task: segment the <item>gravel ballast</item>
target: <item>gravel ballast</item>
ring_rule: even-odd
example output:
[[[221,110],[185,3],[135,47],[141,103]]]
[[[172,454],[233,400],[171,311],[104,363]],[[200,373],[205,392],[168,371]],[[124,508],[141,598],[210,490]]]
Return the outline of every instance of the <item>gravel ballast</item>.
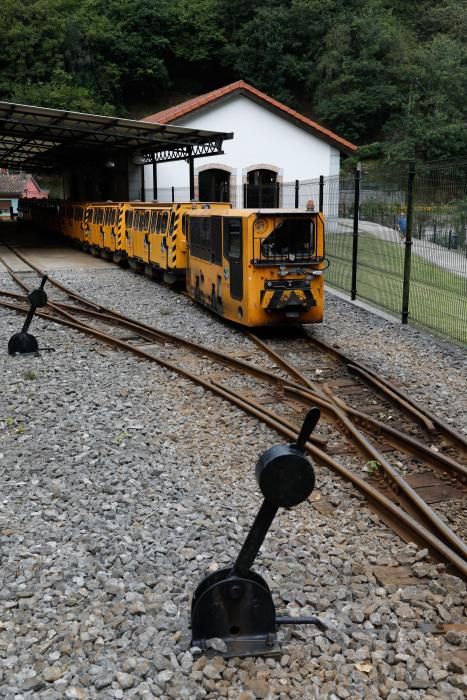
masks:
[[[330,627],[325,634],[313,627],[282,628],[283,654],[275,659],[232,659],[196,657],[190,647],[189,614],[193,589],[206,574],[233,562],[262,500],[253,475],[258,453],[282,440],[277,434],[226,402],[173,373],[100,344],[69,329],[34,319],[31,329],[41,346],[57,349],[40,357],[10,358],[6,352],[7,339],[22,326],[22,318],[0,308],[0,327],[4,351],[0,356],[0,697],[10,700],[36,698],[214,698],[409,699],[433,697],[461,700],[466,694],[465,633],[430,634],[421,625],[465,622],[466,591],[464,583],[427,559],[427,552],[396,538],[366,506],[353,488],[324,468],[317,468],[317,486],[309,501],[289,511],[279,511],[254,567],[269,582],[278,611],[290,614],[318,614]],[[465,354],[422,333],[387,322],[328,294],[325,324],[309,331],[405,386],[409,394],[467,434]],[[117,269],[53,273],[56,278],[88,296],[133,317],[208,345],[239,351],[250,346],[247,339],[186,299],[142,277]],[[389,567],[400,567],[406,577],[395,583],[383,580]],[[6,275],[0,273],[0,288],[14,288]]]

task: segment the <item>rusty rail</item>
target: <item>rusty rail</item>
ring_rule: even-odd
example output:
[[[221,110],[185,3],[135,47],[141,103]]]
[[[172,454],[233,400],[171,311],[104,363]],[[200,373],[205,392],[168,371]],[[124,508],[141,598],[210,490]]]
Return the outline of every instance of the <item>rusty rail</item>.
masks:
[[[465,438],[444,421],[426,408],[421,406],[413,399],[387,379],[384,379],[376,374],[372,369],[355,360],[339,350],[323,341],[315,338],[306,333],[306,338],[309,343],[321,349],[322,352],[333,355],[348,366],[351,371],[357,371],[366,373],[368,382],[373,383],[373,379],[384,385],[394,394],[398,396],[432,422],[438,432],[450,439],[463,454],[467,455],[467,439]]]
[[[169,361],[153,355],[122,340],[73,319],[70,313],[71,309],[64,309],[66,305],[53,303],[52,308],[63,317],[59,319],[41,311],[43,317],[89,334],[102,341],[113,346],[133,353],[141,358],[154,362],[199,384],[209,391],[229,400],[242,409],[247,411],[279,432],[295,440],[299,431],[284,419],[269,411],[255,402],[239,396],[231,390],[217,383],[210,382]],[[427,543],[443,558],[450,563],[465,577],[467,573],[467,563],[438,537],[426,529],[361,478],[335,461],[318,447],[309,443],[306,448],[320,462],[348,479],[388,513],[390,517],[395,518],[414,534],[414,539]],[[314,385],[292,365],[275,354],[279,363],[307,386],[309,391],[302,392],[303,388],[292,384],[266,371],[235,359],[234,364],[250,371],[253,369],[269,381],[280,382],[285,391],[301,392],[318,403],[322,402],[326,409],[345,422],[351,423],[342,409],[332,400],[323,400],[323,391],[319,390],[319,395],[309,390]],[[117,320],[128,322],[134,330],[147,329],[152,337],[160,337],[161,333],[144,324],[140,324],[86,300],[63,286],[55,283],[57,287],[74,298],[97,310],[93,315],[101,320],[107,316],[107,322],[115,324]],[[442,537],[464,554],[466,546],[462,543],[460,549],[455,534],[453,541],[450,533],[442,532]],[[25,313],[26,309],[18,305],[2,302],[3,306]],[[225,355],[204,347],[200,354],[212,353],[217,356],[222,355],[225,360]],[[39,269],[32,265],[38,274],[43,274]],[[23,256],[19,256],[25,263],[30,264]],[[189,342],[175,336],[178,341]],[[18,282],[26,291],[26,286]]]

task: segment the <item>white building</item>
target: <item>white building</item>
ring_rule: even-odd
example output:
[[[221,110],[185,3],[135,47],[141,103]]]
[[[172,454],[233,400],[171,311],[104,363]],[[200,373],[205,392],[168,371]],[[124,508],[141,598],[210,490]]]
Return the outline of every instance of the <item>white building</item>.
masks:
[[[224,154],[194,160],[194,198],[206,201],[231,201],[239,206],[293,206],[295,181],[314,181],[322,175],[326,177],[339,175],[341,153],[350,154],[356,152],[356,146],[241,80],[147,117],[143,121],[235,133],[233,140],[224,141]],[[144,184],[147,199],[171,200],[172,196],[178,201],[190,199],[189,166],[184,161],[166,163],[145,167]],[[311,195],[302,188],[300,195],[300,206]],[[135,183],[135,197],[139,197],[139,183]]]

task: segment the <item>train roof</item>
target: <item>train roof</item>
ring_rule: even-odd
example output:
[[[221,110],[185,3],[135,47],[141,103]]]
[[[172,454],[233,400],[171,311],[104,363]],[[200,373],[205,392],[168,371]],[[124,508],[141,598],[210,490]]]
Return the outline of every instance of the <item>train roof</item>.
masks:
[[[229,215],[244,216],[249,216],[253,215],[262,216],[301,216],[319,214],[318,210],[304,209],[278,208],[230,208],[226,203],[226,210],[228,210]],[[202,208],[193,210],[192,214],[209,214],[210,210],[209,208]]]

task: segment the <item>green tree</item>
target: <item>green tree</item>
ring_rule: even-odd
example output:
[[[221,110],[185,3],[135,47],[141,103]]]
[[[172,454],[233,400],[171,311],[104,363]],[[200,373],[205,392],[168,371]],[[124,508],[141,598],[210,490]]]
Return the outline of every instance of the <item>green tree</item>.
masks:
[[[339,132],[358,142],[372,141],[379,136],[382,127],[393,113],[400,111],[407,98],[403,87],[410,69],[410,48],[413,40],[408,32],[403,30],[391,12],[387,10],[379,0],[368,0],[358,13],[346,8],[338,17],[324,39],[324,49],[317,67],[319,82],[314,95],[317,116]]]
[[[387,142],[386,151],[389,160],[399,160],[409,158],[417,158],[428,160],[465,155],[467,148],[467,127],[465,96],[467,89],[467,49],[463,43],[454,40],[446,35],[440,34],[419,48],[414,55],[413,72],[406,93],[406,101],[403,109],[386,123],[384,134]]]

